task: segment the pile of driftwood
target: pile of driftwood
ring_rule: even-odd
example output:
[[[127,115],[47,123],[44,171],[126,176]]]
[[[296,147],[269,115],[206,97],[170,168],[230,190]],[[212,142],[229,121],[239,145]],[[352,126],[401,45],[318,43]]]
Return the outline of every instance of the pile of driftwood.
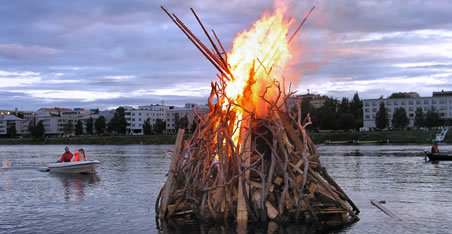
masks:
[[[269,100],[264,92],[261,101],[269,105],[264,116],[256,116],[255,110],[250,110],[228,98],[225,89],[227,80],[234,78],[228,69],[227,58],[222,45],[216,36],[217,47],[194,12],[195,16],[214,47],[214,51],[209,50],[175,15],[171,15],[164,9],[171,18],[219,71],[220,83],[212,83],[212,90],[209,100],[210,112],[206,115],[197,115],[198,124],[196,131],[187,140],[183,140],[184,130],[179,130],[167,180],[160,193],[156,203],[156,213],[159,218],[183,217],[189,219],[213,220],[294,221],[322,222],[332,216],[339,216],[344,222],[351,219],[358,220],[359,210],[336,182],[329,175],[319,160],[319,154],[305,129],[310,123],[310,118],[301,119],[301,110],[298,102],[298,113],[289,113],[286,102],[292,93],[282,91],[280,83],[276,81],[266,89],[278,90],[279,95]],[[236,116],[239,110],[242,114],[240,119]],[[221,53],[217,48],[223,48]]]

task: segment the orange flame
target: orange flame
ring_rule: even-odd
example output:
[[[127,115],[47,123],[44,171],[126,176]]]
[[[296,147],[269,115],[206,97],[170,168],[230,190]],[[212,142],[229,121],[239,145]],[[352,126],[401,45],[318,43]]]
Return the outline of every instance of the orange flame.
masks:
[[[227,59],[233,78],[226,83],[225,93],[229,99],[224,100],[224,109],[231,102],[238,104],[241,108],[235,106],[234,109],[237,117],[234,124],[236,131],[234,132],[233,139],[236,144],[239,142],[241,123],[244,117],[244,109],[250,112],[254,111],[257,117],[265,117],[265,116],[270,105],[262,99],[263,95],[268,102],[274,103],[279,94],[279,90],[273,84],[274,81],[282,83],[283,74],[288,60],[292,57],[289,47],[287,35],[289,27],[293,22],[284,20],[284,14],[287,8],[283,6],[276,9],[272,16],[265,15],[253,25],[252,29],[238,34],[234,40],[232,52],[228,54]]]

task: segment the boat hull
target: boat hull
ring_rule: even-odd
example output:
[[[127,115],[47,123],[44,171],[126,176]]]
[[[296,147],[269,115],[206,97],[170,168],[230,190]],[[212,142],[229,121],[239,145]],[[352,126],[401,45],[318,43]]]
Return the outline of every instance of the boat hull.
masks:
[[[452,156],[448,155],[434,154],[428,153],[427,155],[429,159],[429,161],[452,161]]]
[[[100,166],[100,162],[97,160],[91,160],[89,161],[73,162],[57,163],[53,163],[48,166],[50,172],[64,173],[85,174],[91,174],[96,173],[96,169]]]

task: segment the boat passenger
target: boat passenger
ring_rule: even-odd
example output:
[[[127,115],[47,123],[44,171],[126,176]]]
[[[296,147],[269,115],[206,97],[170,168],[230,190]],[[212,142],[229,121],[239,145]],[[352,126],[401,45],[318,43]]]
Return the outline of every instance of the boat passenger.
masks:
[[[70,151],[69,147],[65,147],[65,153],[64,153],[59,161],[60,162],[71,162],[72,157],[73,159],[73,155]]]
[[[438,143],[435,141],[431,149],[431,153],[434,154],[439,154]]]
[[[74,155],[71,160],[73,162],[86,161],[85,153],[83,148],[79,149],[78,151],[74,153]]]

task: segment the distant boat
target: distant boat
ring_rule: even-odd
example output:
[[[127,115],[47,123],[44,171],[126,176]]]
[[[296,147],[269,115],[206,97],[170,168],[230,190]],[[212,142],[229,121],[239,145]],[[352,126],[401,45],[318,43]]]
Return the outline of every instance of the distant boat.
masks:
[[[100,162],[97,160],[87,160],[89,161],[71,162],[57,163],[53,163],[48,165],[48,169],[50,172],[67,173],[91,174],[96,173],[96,169],[100,166]]]
[[[429,161],[452,161],[452,155],[438,154],[426,153],[426,154],[429,159]]]

